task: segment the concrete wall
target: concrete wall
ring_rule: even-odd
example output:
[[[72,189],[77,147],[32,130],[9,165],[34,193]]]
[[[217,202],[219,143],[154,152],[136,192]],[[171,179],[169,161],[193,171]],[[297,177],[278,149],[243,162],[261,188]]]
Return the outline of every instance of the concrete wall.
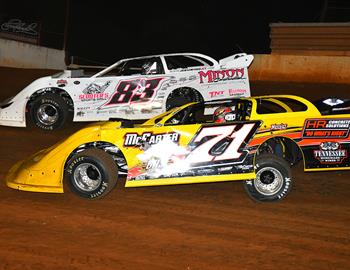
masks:
[[[253,55],[255,56],[254,60],[249,69],[249,74],[250,80],[257,81],[275,81],[298,82],[323,83],[327,83],[350,84],[350,57],[346,56],[313,56],[291,55],[273,55],[275,54],[267,55],[262,54],[260,55]]]
[[[0,39],[0,66],[22,68],[52,69],[61,70],[66,68],[65,59],[65,53],[64,51],[33,45],[16,41],[8,40],[4,39]]]

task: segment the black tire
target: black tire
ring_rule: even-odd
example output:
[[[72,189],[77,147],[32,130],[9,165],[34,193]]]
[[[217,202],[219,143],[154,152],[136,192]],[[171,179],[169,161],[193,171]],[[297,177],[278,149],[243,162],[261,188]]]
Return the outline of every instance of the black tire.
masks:
[[[292,176],[290,166],[284,159],[275,155],[271,154],[262,154],[257,156],[256,163],[256,171],[257,177],[252,180],[248,180],[243,182],[245,189],[251,198],[256,201],[261,202],[271,202],[278,201],[286,197],[292,188]]]
[[[101,198],[108,194],[116,185],[118,178],[118,170],[112,156],[100,149],[92,148],[83,151],[72,157],[67,164],[65,174],[65,182],[72,192],[84,198],[90,199],[92,200]],[[88,178],[82,179],[82,175]]]
[[[175,107],[179,107],[188,103],[195,102],[201,102],[203,101],[203,97],[201,95],[197,90],[185,87],[174,90],[175,91],[171,92],[167,99],[166,104],[166,109],[167,111]]]
[[[68,105],[64,99],[60,95],[53,93],[47,93],[37,97],[30,105],[30,116],[32,121],[34,125],[44,130],[54,130],[62,127],[66,122],[69,116],[69,110]]]

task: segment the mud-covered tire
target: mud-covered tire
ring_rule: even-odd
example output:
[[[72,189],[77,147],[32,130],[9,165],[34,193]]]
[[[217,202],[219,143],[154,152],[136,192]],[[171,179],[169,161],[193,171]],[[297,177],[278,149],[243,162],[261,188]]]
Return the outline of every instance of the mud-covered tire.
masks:
[[[195,102],[202,102],[203,98],[200,93],[196,90],[191,88],[184,87],[175,90],[169,94],[169,95],[166,102],[166,109],[167,111],[175,107],[179,107],[188,103]]]
[[[74,193],[84,198],[90,199],[92,200],[101,198],[108,194],[116,185],[118,178],[118,171],[117,166],[111,156],[102,150],[93,148],[94,149],[88,149],[81,152],[72,157],[68,162],[65,171],[65,183],[70,189]]]
[[[256,201],[261,202],[269,202],[278,201],[286,197],[292,188],[292,176],[290,166],[284,159],[275,155],[271,154],[262,154],[257,156],[256,163],[256,178],[253,180],[248,180],[243,182],[245,189],[251,198]]]
[[[40,96],[36,97],[34,101],[31,103],[29,111],[32,122],[35,126],[44,130],[54,130],[62,127],[67,121],[69,117],[69,110],[67,102],[59,95],[54,93],[47,93]]]

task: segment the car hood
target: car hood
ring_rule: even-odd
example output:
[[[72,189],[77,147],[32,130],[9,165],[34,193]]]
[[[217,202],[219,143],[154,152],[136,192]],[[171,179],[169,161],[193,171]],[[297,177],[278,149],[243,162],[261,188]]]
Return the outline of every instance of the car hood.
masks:
[[[52,79],[69,78],[77,78],[84,77],[84,71],[82,70],[64,70],[51,76]]]

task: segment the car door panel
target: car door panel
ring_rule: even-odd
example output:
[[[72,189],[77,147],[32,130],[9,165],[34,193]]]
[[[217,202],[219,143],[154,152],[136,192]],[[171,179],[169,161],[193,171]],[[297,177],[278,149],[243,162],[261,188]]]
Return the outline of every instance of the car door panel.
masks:
[[[254,135],[260,124],[258,121],[245,122],[226,124],[183,125],[164,127],[160,128],[155,127],[141,133],[125,134],[124,139],[124,148],[134,147],[134,152],[128,152],[128,156],[132,156],[130,163],[126,186],[190,183],[212,181],[213,176],[217,177],[218,181],[241,179],[245,177],[250,177],[254,174],[253,165],[253,156],[246,147],[249,141]]]

